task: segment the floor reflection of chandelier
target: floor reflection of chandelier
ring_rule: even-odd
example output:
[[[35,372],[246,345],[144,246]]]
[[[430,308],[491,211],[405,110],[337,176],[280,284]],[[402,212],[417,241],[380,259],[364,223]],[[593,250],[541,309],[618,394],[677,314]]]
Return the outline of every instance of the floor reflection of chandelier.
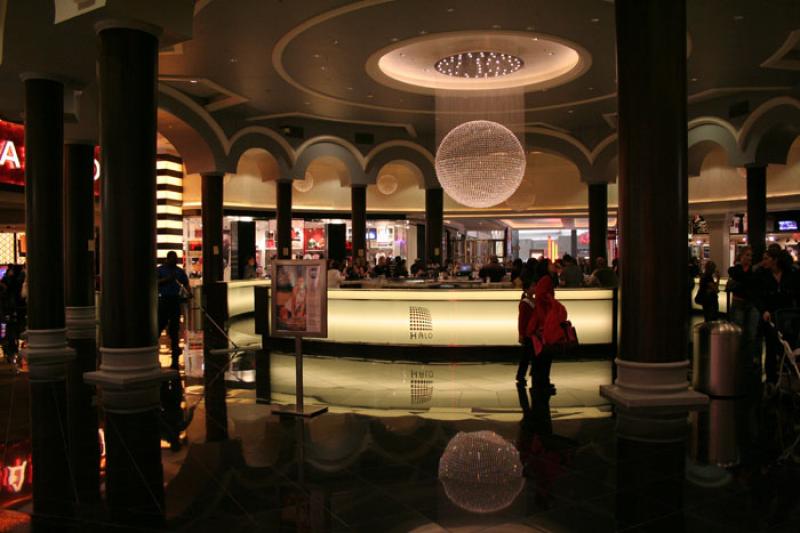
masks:
[[[491,431],[478,431],[476,432],[460,432],[450,440],[439,462],[439,478],[449,499],[457,506],[474,513],[492,513],[503,509],[511,505],[524,486],[523,469],[518,452],[514,446],[499,435]]]
[[[469,207],[491,207],[508,199],[522,182],[526,165],[526,159],[523,147],[513,132],[499,123],[481,120],[461,124],[449,132],[442,141],[436,155],[436,168],[437,176],[445,192],[458,202]]]

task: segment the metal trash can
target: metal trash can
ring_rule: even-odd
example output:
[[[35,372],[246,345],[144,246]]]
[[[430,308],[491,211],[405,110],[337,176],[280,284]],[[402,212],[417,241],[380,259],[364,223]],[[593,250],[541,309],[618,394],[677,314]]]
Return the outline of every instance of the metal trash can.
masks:
[[[723,397],[741,396],[746,393],[747,359],[741,350],[742,338],[742,330],[738,325],[724,321],[716,321],[701,323],[695,327],[693,333],[693,369],[692,384],[694,389],[712,396]]]

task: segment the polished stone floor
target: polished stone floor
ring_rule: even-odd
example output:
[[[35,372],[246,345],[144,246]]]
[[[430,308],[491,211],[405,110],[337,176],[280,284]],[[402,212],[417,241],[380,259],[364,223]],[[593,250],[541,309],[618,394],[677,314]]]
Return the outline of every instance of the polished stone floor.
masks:
[[[170,530],[191,532],[280,531],[408,531],[415,532],[654,531],[659,532],[800,531],[800,412],[791,397],[763,399],[759,391],[738,400],[715,400],[702,412],[667,415],[616,413],[597,394],[598,383],[609,379],[608,363],[594,361],[556,363],[552,374],[559,393],[551,398],[514,385],[512,364],[426,365],[306,358],[307,401],[327,404],[331,411],[305,423],[272,415],[272,405],[256,403],[253,388],[229,388],[227,422],[231,440],[221,443],[205,443],[206,416],[201,387],[188,382],[171,391],[179,397],[163,415],[183,428],[180,446],[164,441],[163,459],[166,487],[166,510]],[[27,436],[27,379],[0,363],[0,425],[7,430],[4,451],[25,449]],[[292,402],[292,357],[273,355],[272,402]],[[0,531],[28,531],[23,515],[0,513]],[[2,505],[13,510],[31,511],[24,487],[19,499],[4,498]],[[685,419],[680,431],[666,434],[659,429],[670,416]],[[83,530],[122,531],[104,522],[81,523]],[[660,432],[659,440],[628,439],[632,431]],[[617,430],[622,419],[627,433]]]

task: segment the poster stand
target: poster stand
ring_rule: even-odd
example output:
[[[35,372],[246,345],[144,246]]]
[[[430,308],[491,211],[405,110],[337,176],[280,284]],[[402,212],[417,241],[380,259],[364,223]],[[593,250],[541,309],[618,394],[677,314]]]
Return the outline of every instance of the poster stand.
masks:
[[[312,418],[328,411],[326,406],[306,406],[304,402],[304,383],[302,341],[303,337],[327,337],[327,275],[325,260],[278,260],[273,263],[271,310],[272,335],[294,337],[296,381],[295,404],[275,407],[272,412],[280,416]]]

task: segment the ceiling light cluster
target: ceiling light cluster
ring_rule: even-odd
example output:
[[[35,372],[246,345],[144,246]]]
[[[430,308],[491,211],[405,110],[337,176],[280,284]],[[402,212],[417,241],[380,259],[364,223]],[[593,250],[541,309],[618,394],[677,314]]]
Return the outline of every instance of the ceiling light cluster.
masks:
[[[453,77],[472,78],[489,78],[505,76],[514,73],[523,67],[524,63],[521,58],[500,52],[490,51],[471,51],[456,54],[442,58],[434,64],[435,68],[441,74]]]

